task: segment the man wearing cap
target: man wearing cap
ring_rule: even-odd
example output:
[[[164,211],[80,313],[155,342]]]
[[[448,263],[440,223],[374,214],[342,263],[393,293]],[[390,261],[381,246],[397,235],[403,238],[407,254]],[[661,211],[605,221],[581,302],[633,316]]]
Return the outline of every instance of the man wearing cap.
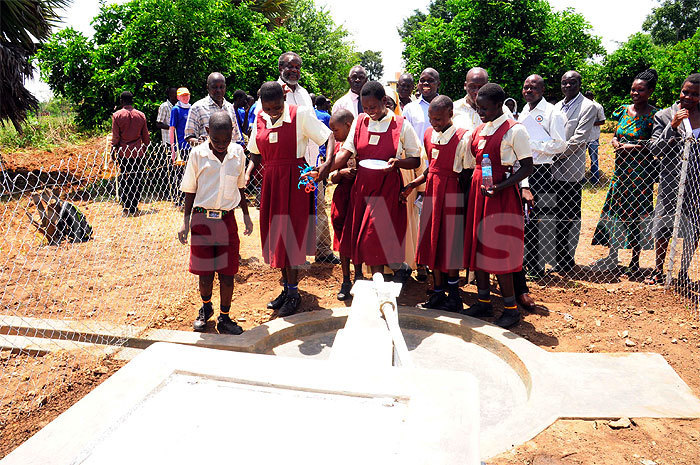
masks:
[[[177,102],[172,109],[170,118],[169,133],[169,139],[171,146],[171,153],[174,170],[173,179],[173,200],[177,206],[181,206],[185,195],[179,189],[191,147],[189,143],[185,140],[185,129],[190,110],[190,92],[186,87],[177,88]]]

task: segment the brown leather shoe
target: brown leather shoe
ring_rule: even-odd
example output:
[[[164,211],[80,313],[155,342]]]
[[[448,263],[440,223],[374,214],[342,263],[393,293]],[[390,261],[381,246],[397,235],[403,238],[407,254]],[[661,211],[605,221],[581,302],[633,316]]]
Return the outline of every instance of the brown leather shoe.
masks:
[[[534,313],[536,309],[536,305],[534,300],[529,293],[525,293],[518,296],[516,300],[521,307],[525,310],[531,313]]]

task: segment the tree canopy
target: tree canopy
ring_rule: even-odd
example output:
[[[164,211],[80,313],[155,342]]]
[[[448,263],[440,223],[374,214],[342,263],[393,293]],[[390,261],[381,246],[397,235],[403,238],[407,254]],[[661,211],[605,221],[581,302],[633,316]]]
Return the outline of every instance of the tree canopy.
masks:
[[[33,73],[33,68],[28,58],[36,51],[36,41],[40,42],[49,38],[51,30],[59,21],[58,10],[66,5],[69,0],[5,0],[0,2],[0,96],[0,124],[9,119],[15,127],[18,133],[22,133],[21,124],[26,118],[27,112],[38,108],[38,101],[24,86],[24,80],[30,78]]]
[[[382,53],[378,51],[367,50],[358,54],[358,61],[365,69],[369,80],[380,80],[384,73],[384,69],[382,59]]]
[[[167,86],[188,86],[194,100],[205,96],[206,77],[210,72],[219,71],[226,77],[228,99],[238,87],[254,94],[262,82],[278,78],[277,60],[280,54],[289,50],[298,52],[303,61],[301,82],[309,91],[335,97],[345,92],[347,72],[355,55],[344,29],[334,24],[327,11],[315,7],[313,0],[296,0],[281,27],[272,27],[264,15],[252,9],[249,4],[224,0],[133,0],[120,5],[103,5],[92,23],[96,33],[91,39],[70,28],[59,31],[35,55],[43,76],[54,92],[67,98],[77,106],[77,121],[85,127],[94,127],[108,119],[121,92],[127,90],[134,93],[136,106],[146,113],[149,123],[153,123],[159,104],[164,100]]]
[[[405,20],[400,31],[405,47],[403,54],[408,71],[417,74],[427,66],[439,70],[441,77],[441,92],[455,97],[464,95],[463,86],[466,70],[478,65],[487,69],[493,81],[502,85],[508,95],[519,97],[523,79],[529,74],[536,73],[544,77],[547,90],[545,97],[559,96],[559,79],[566,70],[585,67],[588,59],[605,52],[598,37],[592,35],[590,25],[583,16],[571,10],[555,13],[546,0],[521,0],[478,2],[467,0],[434,0],[429,7],[429,13],[422,19],[422,12]]]
[[[672,45],[683,40],[690,38],[694,35],[700,26],[700,0],[665,0],[648,15],[642,26],[643,30],[649,33],[655,44],[662,45]]]

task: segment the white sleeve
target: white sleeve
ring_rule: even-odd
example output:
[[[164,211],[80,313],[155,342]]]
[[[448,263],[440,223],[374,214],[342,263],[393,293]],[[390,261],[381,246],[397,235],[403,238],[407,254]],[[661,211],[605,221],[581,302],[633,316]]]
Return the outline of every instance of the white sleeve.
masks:
[[[198,170],[196,162],[198,156],[194,150],[190,154],[182,180],[180,190],[186,193],[192,193],[196,194],[197,190],[197,172]]]
[[[560,110],[553,110],[550,115],[549,127],[547,131],[552,140],[547,141],[530,141],[531,148],[535,151],[544,153],[550,155],[558,154],[564,151],[566,147],[566,123],[567,121],[565,116]]]
[[[405,154],[405,158],[416,157],[421,157],[421,144],[419,140],[416,132],[412,125],[404,123],[402,129],[400,139],[401,145],[403,146],[403,150]]]
[[[248,151],[254,154],[260,154],[259,148],[258,148],[256,140],[257,132],[257,118],[260,118],[259,112],[256,111],[256,118],[252,128],[247,147]]]
[[[351,126],[347,137],[345,141],[342,146],[342,150],[343,149],[347,150],[353,154],[353,155],[357,153],[356,148],[354,144],[354,139],[356,131],[356,125],[359,118],[355,118]]]
[[[302,132],[303,135],[320,146],[326,142],[331,134],[331,130],[316,117],[314,110],[309,107],[298,107],[297,112],[297,124],[301,124]]]
[[[462,165],[464,169],[474,169],[476,165],[475,158],[471,151],[472,141],[474,131],[473,130],[464,135],[464,139],[466,139],[466,145],[465,150],[463,156]]]
[[[510,129],[513,131],[512,138],[512,148],[517,160],[521,160],[525,158],[531,158],[532,156],[529,136],[524,126],[520,124],[516,124]]]
[[[244,151],[242,147],[238,144],[233,143],[235,150],[239,159],[241,167],[241,171],[238,178],[237,183],[237,187],[240,189],[246,187],[245,175],[246,171],[246,159]]]

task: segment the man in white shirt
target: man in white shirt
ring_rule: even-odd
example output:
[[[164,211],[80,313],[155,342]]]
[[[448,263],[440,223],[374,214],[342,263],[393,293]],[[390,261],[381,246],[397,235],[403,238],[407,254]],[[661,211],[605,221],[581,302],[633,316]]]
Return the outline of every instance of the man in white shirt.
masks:
[[[283,53],[279,58],[278,65],[280,75],[277,82],[281,85],[285,93],[285,102],[302,107],[308,107],[313,110],[314,106],[308,91],[299,85],[300,73],[302,61],[299,55],[292,51]],[[339,258],[333,254],[330,232],[330,226],[326,210],[325,193],[325,186],[319,186],[316,192],[316,233],[317,237],[316,262],[334,264],[340,264]],[[310,140],[306,147],[305,159],[309,166],[318,166],[323,160],[318,159],[319,146]]]
[[[424,134],[427,129],[430,125],[428,114],[429,103],[438,95],[438,90],[440,82],[439,74],[434,68],[426,68],[420,75],[418,86],[418,90],[422,96],[419,99],[408,104],[403,109],[403,115],[412,125],[420,141],[422,142]]]
[[[549,226],[554,223],[551,216],[556,194],[551,170],[554,158],[566,148],[566,116],[543,98],[544,90],[544,79],[536,74],[528,77],[524,82],[522,90],[523,98],[527,103],[521,112],[518,119],[528,131],[534,166],[533,173],[521,183],[522,197],[529,212],[529,220],[525,225],[524,241],[525,249],[523,271],[514,274],[514,284],[517,298],[522,307],[530,311],[534,310],[534,302],[530,296],[526,281],[526,272],[532,279],[538,279],[544,276],[545,257],[544,252],[552,247],[553,239]]]
[[[585,91],[584,96],[592,102],[596,107],[597,111],[596,120],[593,127],[590,138],[587,145],[587,148],[591,163],[590,175],[590,181],[593,186],[597,185],[600,179],[598,155],[600,132],[600,126],[604,124],[606,118],[603,107],[599,103],[594,100],[594,95],[592,91]]]
[[[478,67],[474,67],[468,71],[465,78],[464,89],[466,93],[465,97],[454,102],[454,111],[453,124],[457,127],[472,130],[483,123],[478,113],[476,103],[476,99],[479,89],[489,82],[489,77],[488,73],[484,68]],[[511,111],[504,104],[503,109],[504,114],[509,118],[514,119]]]
[[[366,71],[360,64],[351,68],[347,79],[350,86],[349,91],[339,99],[335,103],[332,108],[332,115],[341,109],[345,109],[351,112],[356,118],[358,114],[363,112],[363,110],[360,98],[360,92],[362,88],[367,81],[367,76]]]

